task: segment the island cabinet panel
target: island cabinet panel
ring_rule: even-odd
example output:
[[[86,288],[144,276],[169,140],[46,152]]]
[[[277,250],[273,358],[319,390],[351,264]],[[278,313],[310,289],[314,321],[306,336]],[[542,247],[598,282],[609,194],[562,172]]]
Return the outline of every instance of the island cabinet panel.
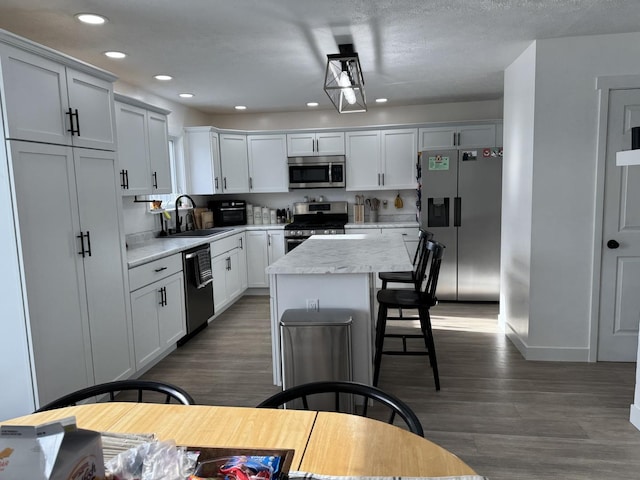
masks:
[[[7,138],[13,139],[109,150],[116,149],[113,102],[113,86],[111,81],[87,74],[41,56],[0,42],[0,60],[2,75],[5,114],[7,119],[5,133]]]

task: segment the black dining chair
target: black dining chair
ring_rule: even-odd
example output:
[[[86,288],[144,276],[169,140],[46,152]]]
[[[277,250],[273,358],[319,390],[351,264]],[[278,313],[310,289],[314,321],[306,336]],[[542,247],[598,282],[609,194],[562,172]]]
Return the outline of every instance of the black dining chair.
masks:
[[[187,405],[195,405],[194,399],[184,390],[177,386],[164,382],[133,379],[109,382],[88,387],[71,393],[57,399],[37,409],[35,413],[75,405],[79,402],[94,397],[108,394],[110,401],[115,401],[116,394],[126,391],[137,391],[136,400],[139,404],[143,402],[143,392],[148,393],[147,399],[154,395],[151,391],[161,395],[160,398],[164,398],[164,403],[169,404],[173,400],[180,404]]]
[[[411,408],[400,399],[376,387],[361,383],[349,381],[317,381],[291,387],[273,395],[256,406],[260,408],[279,408],[283,407],[300,409],[300,401],[304,410],[309,410],[311,397],[329,394],[333,396],[333,407],[331,411],[346,413],[353,413],[367,417],[380,419],[387,416],[386,423],[393,424],[397,415],[404,421],[409,431],[423,437],[424,433],[421,423]],[[351,410],[354,404],[356,411]]]
[[[424,245],[425,250],[422,261],[418,269],[418,274],[420,279],[424,278],[426,273],[426,281],[416,282],[416,289],[383,289],[378,292],[377,299],[379,307],[376,326],[373,385],[378,385],[382,355],[428,355],[434,378],[436,390],[440,390],[440,384],[430,314],[430,308],[437,304],[436,290],[440,268],[445,246],[433,240],[427,240]],[[408,320],[412,317],[388,317],[388,309],[417,309],[421,333],[417,334],[401,333],[386,333],[386,324],[388,319],[397,319]],[[383,350],[384,338],[402,338],[402,350]],[[427,351],[416,351],[407,349],[407,338],[422,338]]]
[[[414,267],[412,271],[400,272],[380,272],[378,275],[379,279],[382,280],[382,289],[387,288],[387,283],[392,283],[415,284],[417,280],[422,280],[417,278],[417,271],[420,267],[419,261],[420,261],[425,251],[424,248],[425,242],[433,239],[433,233],[419,228],[418,243],[412,262]]]

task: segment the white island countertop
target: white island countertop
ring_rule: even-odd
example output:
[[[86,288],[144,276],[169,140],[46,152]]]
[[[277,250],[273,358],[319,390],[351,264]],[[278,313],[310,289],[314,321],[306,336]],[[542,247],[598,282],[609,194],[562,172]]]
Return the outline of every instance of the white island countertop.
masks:
[[[401,234],[395,233],[385,233],[376,235],[362,234],[326,235],[314,235],[286,255],[267,267],[266,272],[270,274],[343,274],[412,271],[413,266]]]

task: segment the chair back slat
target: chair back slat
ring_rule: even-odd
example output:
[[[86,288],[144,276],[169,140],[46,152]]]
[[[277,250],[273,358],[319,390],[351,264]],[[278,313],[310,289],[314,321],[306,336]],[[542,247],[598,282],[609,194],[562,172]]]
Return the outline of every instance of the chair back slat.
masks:
[[[410,431],[424,437],[423,430],[419,420],[409,406],[396,397],[375,387],[357,382],[341,381],[320,381],[290,387],[270,397],[259,404],[258,408],[280,408],[286,406],[290,408],[294,405],[290,403],[301,399],[305,410],[309,410],[307,399],[310,396],[330,393],[335,395],[334,411],[341,412],[341,405],[340,398],[341,394],[350,394],[350,400],[347,404],[353,403],[354,397],[362,398],[361,416],[368,416],[368,405],[370,401],[377,407],[383,407],[391,411],[388,423],[393,423],[396,417],[400,417],[405,423]],[[350,411],[341,413],[353,413]]]
[[[166,395],[166,403],[170,403],[171,398],[179,403],[186,405],[194,405],[195,401],[186,391],[179,387],[171,384],[156,381],[140,380],[133,379],[116,381],[95,385],[73,392],[43,406],[35,411],[38,412],[74,405],[81,401],[91,399],[98,396],[108,395],[109,401],[115,401],[116,397],[120,392],[127,391],[137,391],[137,403],[143,402],[143,392],[156,392]]]

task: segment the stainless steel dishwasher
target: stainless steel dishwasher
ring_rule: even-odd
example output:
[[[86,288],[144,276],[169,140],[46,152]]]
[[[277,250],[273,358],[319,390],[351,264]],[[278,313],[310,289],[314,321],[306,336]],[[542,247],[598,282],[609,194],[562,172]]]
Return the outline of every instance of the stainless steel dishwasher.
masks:
[[[208,320],[214,315],[213,290],[213,283],[210,247],[208,243],[183,252],[183,267],[185,283],[186,327],[187,334],[178,344],[182,344],[200,330],[208,325]]]

